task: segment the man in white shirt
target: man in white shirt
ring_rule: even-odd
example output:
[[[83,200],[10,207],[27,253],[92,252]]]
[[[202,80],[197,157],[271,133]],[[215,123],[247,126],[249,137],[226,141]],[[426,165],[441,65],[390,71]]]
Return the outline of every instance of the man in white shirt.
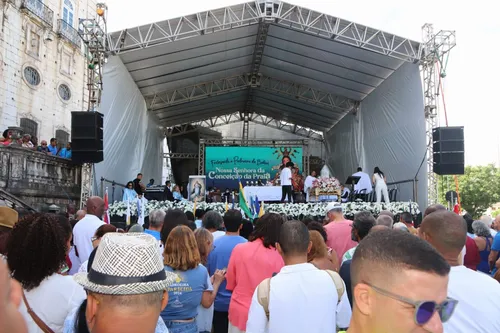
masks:
[[[209,211],[204,214],[202,221],[202,226],[213,234],[213,240],[215,243],[215,240],[225,235],[225,232],[220,230],[221,229],[223,225],[223,221],[222,216],[217,212],[213,211]]]
[[[385,228],[371,233],[359,244],[350,265],[353,305],[353,312],[348,333],[399,333],[422,332],[443,333],[443,323],[450,318],[456,305],[456,301],[447,299],[448,275],[451,267],[445,260],[430,244],[407,232]],[[474,322],[476,317],[470,317]],[[472,330],[479,333],[484,331]]]
[[[357,184],[354,187],[355,192],[359,192],[363,190],[366,190],[366,194],[371,193],[372,191],[372,183],[370,177],[367,173],[363,172],[361,167],[357,167],[357,172],[352,175],[352,176],[357,177],[361,177]]]
[[[455,213],[444,211],[438,211],[425,217],[419,229],[419,236],[434,246],[451,266],[448,288],[448,296],[459,301],[452,318],[444,326],[446,332],[455,333],[486,332],[500,332],[500,317],[497,312],[500,307],[500,284],[488,275],[469,269],[459,263],[458,257],[465,244],[467,235],[467,227],[463,218]]]
[[[287,195],[288,199],[288,202],[291,203],[292,201],[292,175],[291,168],[293,167],[293,163],[292,162],[288,162],[285,167],[281,170],[280,177],[280,184],[282,188],[282,194],[281,203],[285,202],[285,198]]]
[[[93,250],[93,247],[91,239],[99,227],[104,224],[101,219],[104,213],[104,201],[99,197],[90,197],[87,201],[86,207],[87,209],[87,213],[84,218],[79,221],[75,226],[73,230],[73,241],[79,258],[82,263],[88,260],[90,254]]]
[[[338,287],[328,272],[318,269],[313,265],[307,262],[307,254],[311,247],[308,229],[301,221],[288,221],[282,225],[277,249],[283,257],[285,265],[278,274],[270,279],[267,297],[268,303],[264,306],[259,298],[259,288],[264,288],[268,280],[263,281],[257,288],[252,299],[246,329],[246,333],[266,332],[271,333],[294,332],[323,333],[335,333],[337,328],[347,328],[351,318],[351,310],[344,284],[340,278],[339,281],[342,285],[343,291],[339,302]],[[268,309],[268,314],[264,308]]]

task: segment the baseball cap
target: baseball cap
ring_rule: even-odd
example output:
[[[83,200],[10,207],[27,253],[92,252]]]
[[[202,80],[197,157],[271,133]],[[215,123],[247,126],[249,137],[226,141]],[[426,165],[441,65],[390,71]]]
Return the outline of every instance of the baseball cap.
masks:
[[[343,212],[343,208],[341,204],[337,202],[331,202],[327,204],[325,213],[327,213],[333,210],[334,210],[338,211]]]

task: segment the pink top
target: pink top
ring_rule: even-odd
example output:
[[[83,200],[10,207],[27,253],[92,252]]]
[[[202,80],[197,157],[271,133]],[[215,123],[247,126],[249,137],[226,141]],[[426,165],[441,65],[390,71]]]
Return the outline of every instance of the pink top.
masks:
[[[337,254],[340,263],[342,263],[342,258],[346,251],[359,244],[351,239],[351,235],[352,225],[353,221],[349,220],[344,220],[342,221],[337,221],[331,222],[324,227],[326,231],[327,235],[327,246],[335,250]]]
[[[264,247],[263,242],[260,238],[255,241],[239,244],[234,248],[230,258],[226,275],[227,290],[232,290],[232,294],[229,307],[229,321],[241,331],[245,331],[248,314],[253,294],[256,288],[264,279],[272,277],[273,273],[278,273],[284,265],[282,257],[274,247],[268,248]]]

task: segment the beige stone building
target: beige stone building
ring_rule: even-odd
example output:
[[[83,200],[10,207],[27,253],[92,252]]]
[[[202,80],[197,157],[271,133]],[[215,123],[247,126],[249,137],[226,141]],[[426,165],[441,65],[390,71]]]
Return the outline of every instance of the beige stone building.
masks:
[[[78,34],[78,19],[95,15],[96,2],[92,0],[0,0],[0,131],[10,126],[21,126],[26,133],[34,135],[40,140],[56,137],[61,144],[70,140],[71,112],[86,110],[86,66],[84,46]]]

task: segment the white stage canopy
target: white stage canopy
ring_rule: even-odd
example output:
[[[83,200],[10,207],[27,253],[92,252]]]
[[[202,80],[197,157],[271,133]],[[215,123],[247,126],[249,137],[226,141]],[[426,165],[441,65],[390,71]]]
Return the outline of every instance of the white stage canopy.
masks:
[[[128,180],[144,167],[151,168],[151,177],[159,179],[158,168],[149,164],[161,165],[161,154],[153,155],[159,150],[132,138],[135,134],[143,135],[151,129],[154,140],[158,140],[157,127],[150,125],[140,128],[125,125],[126,118],[145,115],[164,129],[189,123],[212,128],[246,120],[265,126],[275,128],[325,144],[328,152],[328,163],[335,175],[342,181],[360,165],[368,170],[377,165],[386,172],[389,182],[414,178],[425,152],[425,128],[422,92],[418,68],[423,46],[418,42],[356,23],[277,0],[249,2],[122,30],[109,34],[109,44],[113,55],[105,72],[103,103],[104,115],[122,112],[123,119],[114,118],[113,125],[105,128],[105,160],[100,174],[109,179],[109,165],[130,165]],[[419,178],[419,203],[425,206],[426,171],[422,169]],[[134,93],[114,94],[114,90],[132,83],[137,87]],[[121,144],[127,144],[128,156],[107,152]],[[411,198],[411,193],[399,193],[405,197]],[[120,143],[108,141],[123,138]],[[149,160],[141,164],[144,156]],[[128,71],[126,79],[122,71]],[[138,94],[143,100],[138,103]]]

